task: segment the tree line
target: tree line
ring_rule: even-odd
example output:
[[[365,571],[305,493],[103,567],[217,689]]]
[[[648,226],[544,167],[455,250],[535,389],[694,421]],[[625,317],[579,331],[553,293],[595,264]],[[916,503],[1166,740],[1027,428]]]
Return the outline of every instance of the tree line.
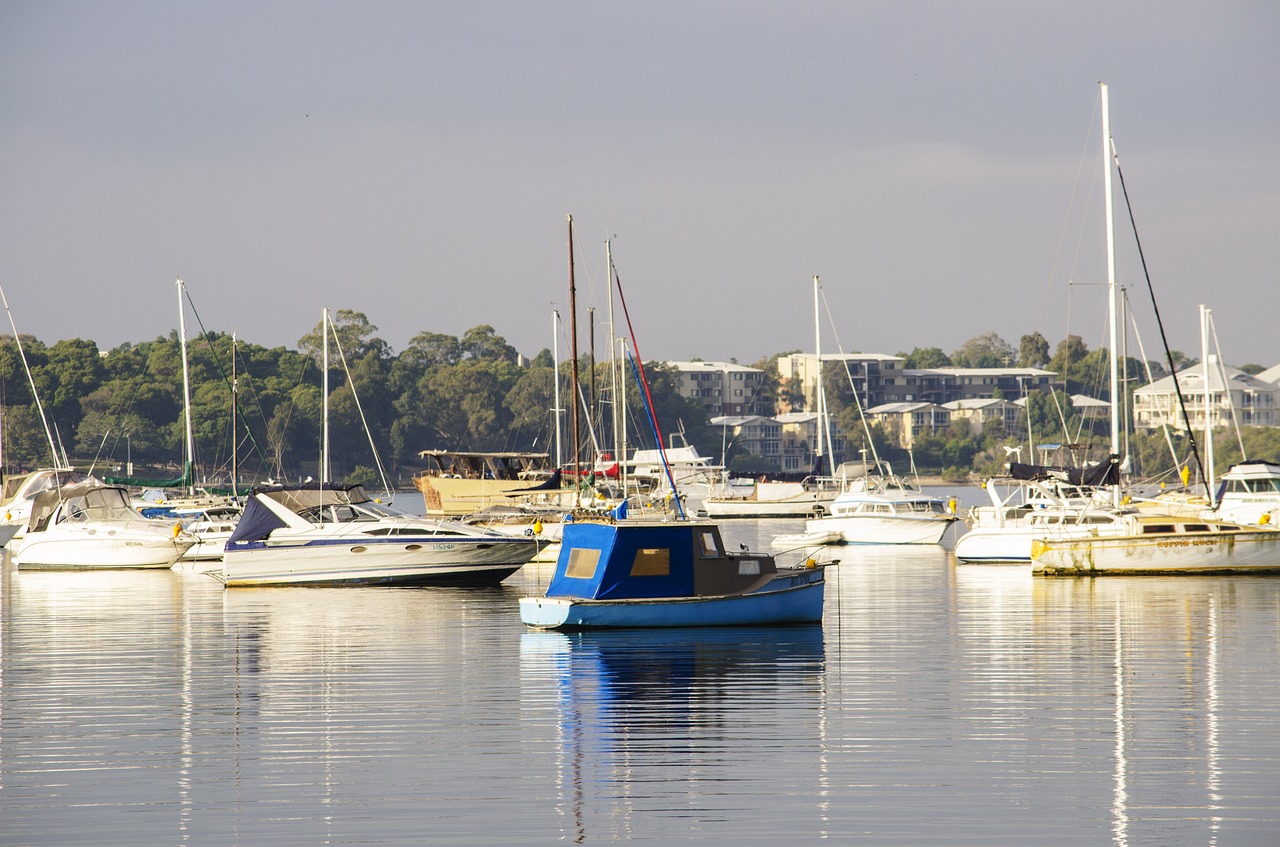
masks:
[[[374,482],[374,448],[399,485],[421,465],[417,453],[427,449],[554,452],[555,361],[547,348],[523,365],[516,350],[489,325],[474,326],[459,337],[424,330],[396,354],[362,312],[340,309],[332,320],[336,337],[328,369],[331,460],[337,476]],[[183,461],[185,434],[181,340],[175,330],[167,336],[100,351],[93,341],[72,338],[48,346],[24,334],[21,349],[11,336],[0,337],[0,430],[4,472],[49,465],[53,460],[37,403],[38,396],[58,451],[103,473],[119,472],[130,462],[142,468],[179,469]],[[292,348],[260,346],[214,331],[187,340],[193,438],[198,472],[204,480],[228,479],[234,449],[242,479],[293,479],[315,472],[320,454],[324,382],[321,327],[319,323]],[[902,353],[906,367],[1040,367],[1058,373],[1059,389],[1034,395],[1029,404],[1030,427],[1037,433],[1072,431],[1095,438],[1099,424],[1070,409],[1061,395],[1088,393],[1106,400],[1107,350],[1089,350],[1079,336],[1067,336],[1052,353],[1040,333],[1023,336],[1017,349],[989,332],[971,339],[950,355],[933,346]],[[632,368],[623,366],[621,386],[606,362],[579,361],[579,407],[584,460],[614,444],[612,395],[621,391],[629,444],[653,447],[655,439]],[[680,396],[676,372],[648,363],[646,370],[659,432],[680,433],[705,456],[720,456],[724,439],[698,400]],[[996,428],[975,437],[960,425],[917,441],[912,458],[921,468],[960,474],[1001,463],[1006,453],[998,448],[1021,435]],[[882,433],[865,427],[842,368],[825,376],[834,426],[844,434],[847,458],[872,441],[880,453],[902,460]],[[778,354],[753,364],[765,374],[760,400],[774,408],[798,400],[798,390],[777,375]],[[559,363],[564,458],[571,462],[569,362]],[[762,458],[731,450],[724,462],[747,473],[765,469]],[[1147,382],[1148,364],[1129,360],[1127,391]],[[1151,379],[1166,375],[1164,365],[1150,362]],[[237,412],[232,430],[233,376]],[[1194,362],[1178,355],[1178,368]]]

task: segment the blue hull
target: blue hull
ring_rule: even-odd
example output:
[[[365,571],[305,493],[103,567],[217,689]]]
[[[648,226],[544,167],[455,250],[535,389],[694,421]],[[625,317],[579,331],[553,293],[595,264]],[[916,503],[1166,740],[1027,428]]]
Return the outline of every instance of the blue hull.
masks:
[[[779,578],[760,590],[747,594],[710,597],[599,600],[559,597],[527,597],[520,600],[521,619],[526,625],[548,629],[636,628],[710,626],[742,626],[810,623],[821,622],[825,583],[822,571],[817,570]]]

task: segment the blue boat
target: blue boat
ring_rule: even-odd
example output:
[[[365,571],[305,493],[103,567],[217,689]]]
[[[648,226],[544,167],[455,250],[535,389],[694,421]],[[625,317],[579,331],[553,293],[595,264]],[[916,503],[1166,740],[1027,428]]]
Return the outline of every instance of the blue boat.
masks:
[[[778,568],[772,555],[726,551],[717,524],[704,521],[613,519],[565,523],[557,567],[545,596],[520,598],[521,620],[530,627],[564,630],[636,627],[735,626],[812,623],[821,621],[825,586],[823,567]]]

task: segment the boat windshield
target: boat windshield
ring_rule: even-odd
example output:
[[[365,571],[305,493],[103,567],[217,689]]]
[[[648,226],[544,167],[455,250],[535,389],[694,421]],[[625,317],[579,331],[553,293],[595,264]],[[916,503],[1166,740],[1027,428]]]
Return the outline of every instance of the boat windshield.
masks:
[[[84,522],[93,521],[114,521],[131,520],[139,517],[130,506],[129,501],[122,490],[114,488],[104,488],[89,491],[82,495],[70,498],[65,502],[60,521]]]

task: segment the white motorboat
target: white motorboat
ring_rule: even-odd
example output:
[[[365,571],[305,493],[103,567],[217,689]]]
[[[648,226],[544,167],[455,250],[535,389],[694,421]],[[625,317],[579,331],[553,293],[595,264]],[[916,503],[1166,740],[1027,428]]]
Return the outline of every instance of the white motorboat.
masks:
[[[181,530],[181,525],[147,519],[131,507],[127,490],[117,486],[107,486],[91,477],[83,481],[41,491],[32,499],[30,516],[22,537],[13,542],[13,560],[19,569],[76,569],[170,568],[196,540]]]
[[[1220,519],[1251,525],[1265,524],[1280,525],[1280,464],[1266,461],[1245,461],[1233,465],[1222,475],[1222,489],[1216,513]]]
[[[957,519],[953,500],[926,494],[906,480],[897,476],[869,476],[853,481],[848,488],[833,500],[829,515],[806,520],[806,533],[833,531],[840,533],[843,542],[849,544],[938,544]]]
[[[497,584],[534,557],[548,542],[535,536],[499,534],[452,520],[404,515],[375,503],[360,486],[328,483],[255,488],[235,529],[224,547],[221,579],[227,586],[303,585],[430,584],[448,583]]]
[[[0,504],[0,548],[23,534],[31,514],[32,503],[38,493],[48,490],[54,490],[91,479],[90,475],[68,468],[46,468],[7,478],[4,483],[3,499]]]
[[[205,572],[218,569],[217,563],[221,562],[226,541],[230,539],[242,513],[241,507],[232,504],[191,508],[179,508],[174,510],[174,515],[182,524],[185,531],[194,538],[196,542],[182,555],[179,565],[186,563],[195,563],[194,570]]]

